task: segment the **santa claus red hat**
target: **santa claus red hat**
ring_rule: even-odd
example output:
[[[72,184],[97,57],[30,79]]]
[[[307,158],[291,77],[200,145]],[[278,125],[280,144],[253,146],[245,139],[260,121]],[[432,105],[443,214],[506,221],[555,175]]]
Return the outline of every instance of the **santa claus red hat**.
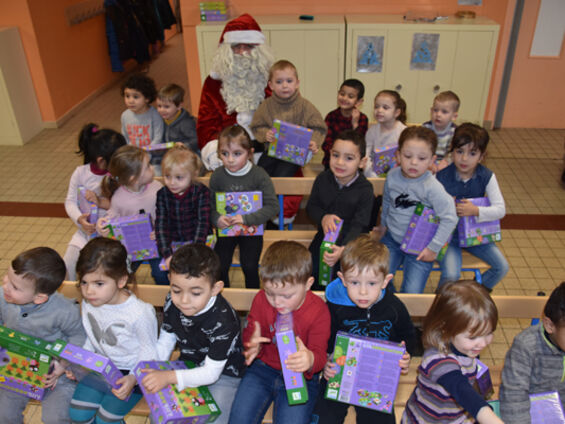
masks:
[[[265,37],[260,27],[253,17],[248,14],[243,14],[227,23],[223,31],[220,39],[220,43],[237,44],[241,43],[256,44],[263,44],[265,41]]]

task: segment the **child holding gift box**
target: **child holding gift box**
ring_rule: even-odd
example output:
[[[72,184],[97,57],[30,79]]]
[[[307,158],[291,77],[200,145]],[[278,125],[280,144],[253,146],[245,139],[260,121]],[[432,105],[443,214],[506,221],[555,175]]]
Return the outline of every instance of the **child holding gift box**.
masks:
[[[142,396],[134,375],[130,372],[141,360],[157,360],[157,320],[153,306],[138,299],[127,287],[129,283],[135,283],[134,275],[129,273],[126,250],[119,241],[106,238],[99,237],[92,240],[81,250],[77,265],[77,274],[82,297],[82,321],[87,333],[87,339],[83,348],[109,358],[125,375],[115,382],[121,385],[118,389],[114,389],[94,373],[90,373],[80,381],[71,400],[70,415],[73,422],[116,423],[122,423],[125,415],[135,406]]]
[[[327,307],[323,301],[309,290],[314,281],[311,276],[312,266],[308,251],[299,243],[288,241],[278,241],[268,248],[261,263],[260,272],[263,287],[254,298],[243,334],[246,362],[249,366],[243,378],[232,407],[229,423],[259,424],[272,401],[274,401],[273,423],[308,424],[310,419],[317,396],[319,385],[319,372],[323,369],[326,358],[327,343],[330,332],[330,319]],[[275,322],[278,314],[292,313],[296,338],[297,352],[288,355],[285,366],[289,369],[304,375],[308,392],[308,401],[303,404],[289,406],[281,368],[281,362],[277,347],[272,341],[275,335]]]
[[[426,127],[407,127],[400,135],[399,146],[396,157],[400,166],[389,171],[385,182],[381,220],[381,231],[384,235],[381,241],[388,247],[390,254],[389,271],[394,274],[403,263],[403,280],[400,292],[413,293],[422,293],[438,252],[447,241],[457,222],[454,201],[428,169],[435,159],[434,151],[437,145],[436,133]],[[401,244],[415,209],[419,202],[432,209],[440,220],[438,228],[433,238],[426,248],[417,256],[405,253],[401,249]]]
[[[60,339],[75,344],[83,345],[86,336],[81,321],[78,305],[57,292],[65,277],[66,272],[65,263],[56,251],[47,247],[38,247],[20,253],[11,263],[3,280],[3,285],[0,289],[0,325],[49,341]],[[53,372],[45,377],[46,387],[53,389],[46,392],[42,401],[42,422],[46,424],[70,424],[69,406],[76,384],[64,376],[64,367],[55,360]],[[0,390],[0,400],[1,422],[13,424],[23,424],[23,412],[30,398],[5,390]]]
[[[192,369],[169,371],[149,370],[141,382],[149,392],[154,393],[171,384],[176,384],[178,391],[188,387],[207,386],[222,413],[215,423],[227,423],[233,400],[245,369],[239,317],[231,306],[220,293],[224,285],[220,278],[220,262],[213,250],[203,244],[197,243],[180,247],[174,254],[170,263],[171,292],[166,297],[164,308],[164,319],[157,347],[160,360],[168,360],[176,344],[180,349],[180,360],[193,362],[199,366]]]
[[[565,282],[562,282],[551,294],[544,308],[542,319],[539,324],[529,327],[516,336],[506,356],[502,373],[502,383],[500,389],[500,404],[501,416],[506,422],[520,424],[531,423],[529,394],[558,391],[562,406],[565,410],[565,383],[563,377],[565,358]]]
[[[326,290],[326,296],[331,318],[331,334],[328,346],[329,353],[333,350],[337,331],[342,331],[356,335],[406,343],[408,352],[413,350],[415,343],[415,331],[406,307],[392,292],[386,288],[392,277],[388,272],[389,253],[386,247],[377,241],[377,235],[373,233],[362,235],[347,244],[343,252],[341,262],[341,270],[338,274],[339,278],[330,283]],[[314,413],[320,424],[343,423],[350,405],[324,398],[326,383],[322,379],[322,385]],[[366,408],[355,406],[357,423],[396,423],[395,416]],[[330,357],[324,368],[324,377],[327,381],[336,374],[336,365]],[[405,353],[399,364],[404,374],[408,371],[410,360],[410,353]]]
[[[473,123],[463,123],[455,131],[450,149],[453,163],[439,172],[436,177],[449,194],[459,201],[455,204],[457,215],[461,217],[468,216],[476,216],[477,223],[502,219],[505,214],[505,203],[495,175],[492,171],[480,164],[485,155],[489,139],[489,133],[483,128]],[[489,243],[463,248],[459,247],[459,238],[458,231],[456,228],[444,257],[440,263],[441,269],[440,286],[447,281],[457,281],[460,277],[462,260],[461,255],[462,248],[489,264],[490,268],[481,275],[482,284],[490,291],[505,276],[509,269],[508,263],[504,256],[495,243]],[[487,197],[491,206],[475,206],[468,198]]]

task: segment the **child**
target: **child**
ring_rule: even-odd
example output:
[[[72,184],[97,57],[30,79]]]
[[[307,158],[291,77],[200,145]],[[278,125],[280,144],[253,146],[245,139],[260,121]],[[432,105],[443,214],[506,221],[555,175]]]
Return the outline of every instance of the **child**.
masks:
[[[197,155],[183,145],[177,145],[168,151],[163,158],[162,165],[165,185],[157,193],[155,229],[157,243],[161,257],[165,258],[168,264],[173,253],[171,246],[172,242],[205,242],[210,230],[210,192],[207,187],[196,181],[200,168],[201,163]]]
[[[190,370],[170,371],[156,371],[151,369],[141,382],[150,393],[155,393],[170,384],[176,384],[179,391],[187,387],[207,386],[222,413],[215,423],[227,423],[234,397],[245,369],[239,317],[231,306],[221,294],[223,282],[219,280],[220,272],[219,258],[210,248],[202,244],[194,244],[181,247],[173,256],[170,266],[171,290],[165,301],[164,310],[164,319],[157,347],[160,360],[168,360],[176,344],[180,347],[180,360],[192,362],[199,366]]]
[[[128,143],[138,147],[143,147],[151,144],[162,143],[164,126],[163,120],[155,108],[150,104],[155,100],[157,92],[154,81],[148,76],[141,74],[133,74],[126,80],[121,89],[121,93],[124,99],[127,109],[121,114],[121,121],[122,133]]]
[[[406,127],[406,104],[398,92],[391,90],[383,90],[376,94],[374,105],[374,116],[376,120],[376,124],[370,126],[365,136],[366,144],[366,155],[368,158],[365,168],[365,177],[377,177],[377,174],[373,171],[372,162],[373,151],[377,148],[390,147],[397,147],[400,134]]]
[[[477,222],[486,222],[501,219],[505,216],[505,203],[495,175],[492,171],[480,164],[485,155],[489,139],[489,133],[483,128],[473,123],[464,123],[455,130],[450,150],[452,157],[453,163],[439,172],[437,178],[451,196],[460,201],[455,204],[458,217],[469,216],[476,216]],[[445,255],[440,263],[441,269],[440,285],[448,281],[457,281],[460,277],[462,260],[461,255],[462,248],[489,264],[490,268],[482,274],[481,279],[483,285],[490,291],[505,276],[509,269],[509,265],[504,256],[495,243],[490,243],[464,248],[459,247],[458,232],[456,228]],[[467,198],[487,197],[492,205],[479,207],[472,204]]]
[[[165,122],[164,131],[163,142],[181,142],[198,155],[200,155],[200,151],[198,147],[198,143],[196,129],[196,123],[194,117],[182,107],[185,92],[183,88],[176,84],[168,84],[159,90],[157,97],[157,110]]]
[[[332,148],[330,162],[330,169],[322,172],[315,180],[306,208],[308,215],[318,225],[318,231],[309,247],[312,256],[313,266],[313,273],[315,281],[314,290],[324,290],[318,281],[320,249],[325,233],[335,230],[335,220],[338,218],[344,220],[342,228],[332,252],[324,254],[324,261],[332,267],[338,262],[345,244],[354,239],[363,232],[368,231],[373,195],[373,187],[359,171],[363,166],[367,159],[364,155],[365,151],[365,142],[361,135],[356,130],[347,130],[339,134]]]
[[[244,345],[246,349],[244,353],[248,367],[234,400],[230,416],[230,424],[244,423],[249,424],[260,423],[271,402],[274,401],[273,423],[305,424],[310,422],[311,413],[317,398],[319,382],[318,374],[324,367],[328,339],[330,332],[330,319],[327,306],[320,298],[309,290],[313,283],[310,257],[305,247],[293,241],[278,241],[269,247],[263,257],[260,270],[263,287],[254,298],[243,334]],[[304,375],[308,392],[308,401],[303,404],[289,406],[281,369],[281,363],[276,344],[272,342],[275,336],[275,321],[278,314],[292,313],[294,331],[298,351],[289,355],[285,362],[289,369]]]
[[[313,130],[312,138],[308,149],[314,154],[317,152],[319,144],[323,141],[326,131],[326,125],[320,113],[312,103],[302,97],[299,91],[299,81],[296,67],[290,62],[286,60],[280,60],[273,64],[270,70],[268,86],[274,93],[262,102],[254,113],[250,127],[257,141],[261,143],[270,143],[275,141],[275,134],[272,130],[274,119],[309,128]],[[292,177],[300,170],[300,166],[292,163],[268,156],[267,152],[268,146],[265,146],[265,151],[257,164],[264,168],[271,177]]]
[[[110,204],[109,199],[101,196],[100,184],[107,171],[112,154],[120,147],[126,144],[124,137],[112,129],[101,129],[95,124],[90,123],[84,126],[80,132],[78,144],[80,149],[77,153],[84,155],[84,165],[78,166],[72,174],[65,203],[65,209],[68,215],[78,228],[68,245],[64,258],[69,280],[76,280],[75,268],[80,249],[85,245],[90,237],[96,230],[96,225],[88,221],[90,213],[82,213],[78,205],[78,187],[83,186],[86,190],[85,197],[99,207],[99,216],[104,215]]]
[[[79,382],[72,398],[70,410],[70,415],[73,422],[115,423],[123,423],[123,417],[135,406],[142,396],[141,392],[131,371],[142,360],[157,360],[157,321],[154,307],[138,299],[132,292],[127,289],[128,283],[134,283],[135,279],[128,271],[127,253],[120,241],[99,237],[89,241],[80,253],[76,269],[82,297],[82,321],[87,333],[87,339],[83,349],[108,357],[125,375],[115,382],[121,386],[117,389],[110,387],[97,373],[90,373]]]
[[[3,280],[3,286],[0,290],[0,325],[49,341],[61,340],[82,346],[86,337],[80,318],[79,305],[56,292],[65,278],[66,271],[64,262],[57,252],[47,247],[38,247],[20,253],[11,263]],[[42,422],[46,424],[70,424],[69,405],[76,385],[64,375],[64,367],[56,361],[52,373],[46,376],[47,390],[42,401]],[[3,423],[23,424],[23,412],[30,399],[17,393],[0,389],[0,409]]]
[[[263,169],[254,165],[251,160],[253,153],[252,143],[247,131],[241,126],[236,125],[225,128],[220,134],[218,142],[218,154],[224,165],[215,170],[210,179],[210,189],[212,193],[212,224],[221,229],[237,224],[252,225],[265,224],[267,220],[276,215],[279,209],[278,202],[271,179]],[[263,235],[253,236],[219,237],[214,250],[219,255],[221,266],[221,278],[227,288],[229,285],[229,272],[235,247],[239,245],[241,267],[245,277],[246,288],[259,288],[259,281],[258,266],[263,244]],[[238,214],[234,216],[220,215],[216,208],[216,192],[247,192],[250,191],[261,191],[263,208],[245,215]]]
[[[322,162],[326,170],[329,168],[331,149],[338,134],[345,130],[351,129],[355,130],[364,138],[368,128],[368,119],[366,115],[359,110],[362,107],[365,88],[362,82],[356,79],[347,79],[342,84],[338,92],[337,100],[338,108],[328,113],[325,118],[325,122],[327,127],[327,133],[322,148],[324,155]]]
[[[481,424],[498,424],[503,423],[473,387],[477,372],[477,358],[482,350],[492,341],[498,318],[496,306],[486,290],[474,281],[449,282],[442,286],[424,320],[422,340],[425,348],[417,379],[417,385],[407,403],[401,422],[406,424],[427,422],[442,423],[458,423],[477,422]]]
[[[454,122],[458,115],[458,111],[460,106],[460,101],[458,96],[452,91],[445,91],[438,94],[434,99],[432,108],[430,110],[431,116],[431,120],[421,124],[425,127],[431,129],[435,132],[438,139],[438,145],[436,153],[438,164],[435,168],[435,172],[439,171],[447,166],[449,163],[447,155],[456,126]]]
[[[381,231],[384,235],[381,241],[388,247],[390,254],[389,270],[393,273],[403,264],[403,280],[400,292],[411,293],[422,293],[438,252],[445,245],[457,222],[454,201],[428,169],[435,159],[434,153],[437,143],[437,138],[432,130],[422,127],[413,126],[405,129],[400,136],[396,159],[400,166],[392,169],[388,172],[384,189],[381,219]],[[419,202],[433,210],[440,221],[437,231],[428,246],[417,256],[400,251],[400,245],[405,234],[414,211]]]
[[[328,346],[329,358],[324,369],[324,380],[334,377],[337,371],[332,360],[337,330],[352,334],[397,342],[406,342],[409,352],[413,350],[415,343],[414,328],[406,307],[392,292],[385,289],[393,276],[388,273],[388,249],[376,240],[376,234],[372,234],[363,234],[346,245],[341,260],[341,270],[338,274],[339,278],[330,283],[325,292],[331,318],[331,334]],[[324,398],[326,382],[322,379],[322,385],[314,413],[318,418],[318,423],[343,423],[348,409],[349,405]],[[357,419],[356,423],[396,423],[396,416],[361,407],[355,407]],[[399,363],[403,373],[407,373],[411,358],[407,351]]]
[[[142,213],[148,213],[154,221],[156,214],[156,196],[162,185],[153,179],[154,175],[153,166],[149,163],[150,157],[148,153],[138,147],[127,145],[117,150],[112,157],[108,169],[111,175],[104,178],[102,182],[102,192],[106,197],[111,198],[111,205],[106,216],[97,221],[96,227],[99,234],[106,237],[109,233],[108,224],[110,219],[125,216],[130,216]],[[148,260],[151,267],[151,275],[157,284],[168,284],[167,274],[159,269],[160,257]],[[131,269],[134,274],[143,261],[137,261],[131,263]]]
[[[501,415],[505,422],[520,424],[531,423],[529,394],[557,391],[560,396],[562,406],[565,410],[565,383],[563,377],[565,358],[565,281],[552,291],[544,309],[542,318],[539,324],[529,327],[516,336],[506,356],[502,373],[502,383],[500,389],[500,405]]]

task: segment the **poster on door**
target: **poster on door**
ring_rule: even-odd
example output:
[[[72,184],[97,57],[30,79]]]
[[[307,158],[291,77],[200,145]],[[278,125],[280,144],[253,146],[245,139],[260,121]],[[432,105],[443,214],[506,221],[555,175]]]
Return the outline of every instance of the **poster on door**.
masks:
[[[440,34],[420,33],[415,33],[413,39],[410,66],[410,70],[424,70],[435,71],[438,50]]]
[[[377,73],[382,72],[384,43],[384,36],[358,36],[357,45],[357,54],[356,71],[360,73],[370,73],[368,72]]]

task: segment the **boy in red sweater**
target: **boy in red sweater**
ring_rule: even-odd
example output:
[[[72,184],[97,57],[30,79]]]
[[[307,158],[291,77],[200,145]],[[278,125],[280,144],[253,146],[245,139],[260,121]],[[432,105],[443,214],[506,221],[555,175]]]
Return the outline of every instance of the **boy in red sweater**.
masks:
[[[270,246],[265,253],[259,271],[263,287],[254,298],[243,334],[246,362],[249,367],[243,378],[233,403],[229,423],[260,423],[271,402],[275,402],[274,409],[273,422],[298,424],[309,423],[319,387],[319,373],[325,366],[327,345],[330,333],[330,316],[326,303],[309,289],[313,283],[311,258],[307,249],[298,243],[290,241],[279,241]],[[304,404],[289,406],[283,379],[279,354],[275,342],[275,322],[278,314],[292,313],[297,347],[297,351],[287,357],[286,365],[290,370],[304,374],[308,391],[308,402]]]

